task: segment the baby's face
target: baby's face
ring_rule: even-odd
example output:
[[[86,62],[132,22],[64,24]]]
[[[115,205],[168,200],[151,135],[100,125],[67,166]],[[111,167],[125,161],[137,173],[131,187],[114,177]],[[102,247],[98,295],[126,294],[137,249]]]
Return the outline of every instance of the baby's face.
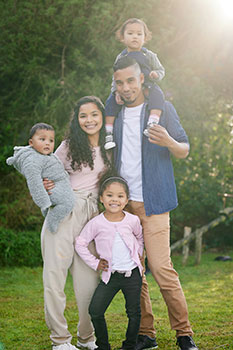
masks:
[[[36,151],[44,155],[47,155],[53,152],[54,148],[54,144],[55,134],[53,130],[39,129],[38,129],[33,136],[29,141],[29,145],[33,147]]]

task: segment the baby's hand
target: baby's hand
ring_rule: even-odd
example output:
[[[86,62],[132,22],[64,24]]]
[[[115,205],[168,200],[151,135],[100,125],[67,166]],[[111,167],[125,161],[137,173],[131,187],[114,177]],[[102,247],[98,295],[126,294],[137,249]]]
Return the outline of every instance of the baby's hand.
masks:
[[[151,71],[149,75],[151,79],[157,79],[158,77],[158,75],[156,71]]]
[[[104,259],[100,259],[97,269],[97,270],[102,271],[108,271],[108,266],[109,268],[108,261]]]
[[[121,105],[125,104],[124,103],[121,98],[118,92],[116,92],[115,95],[115,99],[117,104]]]

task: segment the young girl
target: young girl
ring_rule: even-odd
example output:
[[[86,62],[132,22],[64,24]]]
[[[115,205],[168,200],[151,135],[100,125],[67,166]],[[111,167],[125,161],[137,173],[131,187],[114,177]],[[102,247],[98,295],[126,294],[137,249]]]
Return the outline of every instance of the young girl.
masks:
[[[144,75],[144,81],[145,93],[149,94],[149,106],[150,114],[147,127],[144,131],[144,133],[148,138],[148,129],[152,123],[158,124],[161,113],[163,109],[164,101],[163,91],[157,86],[158,85],[154,82],[162,80],[165,74],[165,70],[155,53],[143,47],[143,44],[151,39],[151,33],[148,29],[146,24],[143,21],[136,18],[131,18],[124,23],[116,33],[117,39],[123,43],[127,47],[116,58],[115,63],[123,56],[128,55],[135,59],[139,64]],[[106,139],[105,148],[108,149],[115,147],[115,143],[113,140],[113,127],[115,116],[118,114],[120,106],[123,102],[117,93],[114,81],[113,80],[111,93],[106,102],[105,112],[106,116]]]
[[[128,185],[124,179],[115,175],[110,176],[107,174],[101,180],[99,194],[101,203],[104,205],[105,211],[90,221],[87,224],[76,239],[75,244],[75,248],[77,252],[81,257],[92,269],[102,271],[102,279],[96,289],[91,301],[89,308],[91,319],[95,329],[96,341],[99,350],[110,350],[107,328],[104,315],[113,298],[119,290],[122,290],[126,303],[126,311],[128,318],[128,326],[125,340],[122,344],[122,349],[134,349],[136,343],[140,322],[140,298],[142,279],[142,270],[141,259],[143,252],[143,242],[142,229],[138,217],[124,211],[124,208],[128,201],[129,193]],[[88,249],[88,244],[93,240],[95,241],[98,258],[91,253]]]
[[[71,345],[72,338],[64,314],[66,303],[66,297],[64,291],[68,270],[72,273],[74,290],[79,311],[78,336],[77,347],[91,350],[95,350],[95,340],[93,327],[88,310],[92,296],[99,282],[99,273],[88,267],[76,253],[74,247],[74,241],[86,223],[99,212],[97,203],[99,175],[111,165],[104,149],[105,134],[104,115],[104,106],[98,97],[92,96],[85,96],[78,101],[75,107],[67,137],[56,150],[55,154],[60,159],[69,175],[70,182],[75,198],[75,204],[72,212],[58,227],[56,234],[49,232],[46,225],[46,219],[41,234],[41,243],[44,266],[43,272],[45,314],[46,322],[51,332],[52,350],[76,350],[75,346]],[[47,180],[46,189],[53,193],[53,182]],[[95,253],[93,241],[89,247]]]

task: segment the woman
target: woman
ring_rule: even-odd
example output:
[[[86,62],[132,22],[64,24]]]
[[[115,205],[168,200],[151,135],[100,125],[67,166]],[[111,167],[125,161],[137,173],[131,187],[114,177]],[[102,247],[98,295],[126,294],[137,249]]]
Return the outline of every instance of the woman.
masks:
[[[97,199],[97,186],[99,174],[111,165],[104,148],[105,137],[104,114],[104,107],[101,101],[95,96],[87,96],[80,99],[75,107],[67,138],[60,144],[55,153],[62,162],[69,175],[71,184],[75,195],[75,206],[73,212],[63,220],[55,234],[50,233],[46,228],[46,220],[43,226],[41,240],[44,265],[43,273],[45,314],[46,323],[51,332],[50,336],[53,346],[53,350],[73,350],[77,348],[70,344],[72,337],[68,329],[64,314],[66,299],[64,291],[68,270],[72,273],[73,284],[79,312],[78,337],[77,347],[93,350],[95,346],[94,330],[88,312],[88,307],[92,296],[99,281],[99,274],[86,265],[79,256],[75,253],[74,246],[75,237],[79,234],[85,224],[94,216],[98,214]],[[45,188],[50,191],[54,185],[48,180]],[[90,251],[95,252],[93,241],[90,246]]]

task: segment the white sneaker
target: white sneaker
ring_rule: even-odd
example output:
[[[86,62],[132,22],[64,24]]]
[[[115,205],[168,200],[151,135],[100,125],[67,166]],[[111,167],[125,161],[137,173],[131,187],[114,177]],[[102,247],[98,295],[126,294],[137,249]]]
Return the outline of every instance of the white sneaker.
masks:
[[[76,347],[69,343],[65,343],[60,345],[55,346],[55,345],[52,346],[52,350],[78,350]]]
[[[105,144],[104,146],[105,150],[108,150],[115,147],[116,145],[117,144],[113,141],[113,137],[112,133],[108,133],[105,138]]]
[[[86,342],[88,343],[83,343],[79,341],[77,343],[77,347],[80,349],[86,350],[84,349],[93,350],[97,348],[97,347],[94,341]]]

